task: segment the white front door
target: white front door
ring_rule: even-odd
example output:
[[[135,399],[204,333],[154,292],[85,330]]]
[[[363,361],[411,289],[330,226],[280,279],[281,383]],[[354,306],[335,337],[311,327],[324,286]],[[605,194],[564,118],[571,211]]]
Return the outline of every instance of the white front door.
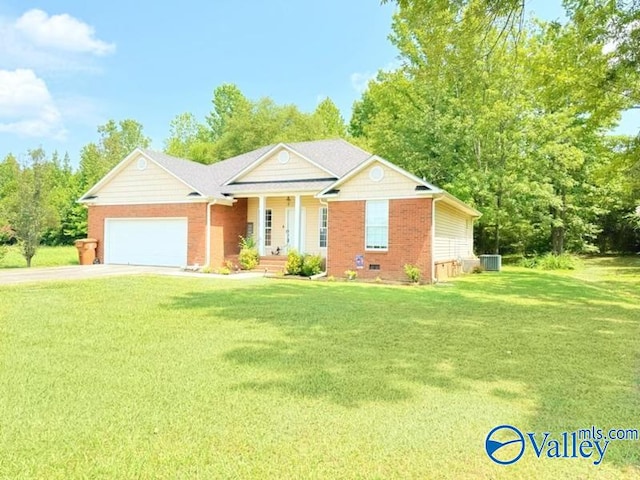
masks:
[[[300,243],[300,247],[293,244],[295,238],[294,231],[296,227],[295,216],[295,208],[289,206],[286,210],[285,238],[287,250],[291,249],[295,249],[302,253],[306,250],[305,243],[306,219],[306,208],[301,208]]]

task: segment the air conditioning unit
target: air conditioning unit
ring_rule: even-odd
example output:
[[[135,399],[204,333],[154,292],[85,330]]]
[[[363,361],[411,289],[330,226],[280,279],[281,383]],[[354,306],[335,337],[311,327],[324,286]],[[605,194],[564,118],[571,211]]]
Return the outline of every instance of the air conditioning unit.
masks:
[[[485,271],[501,271],[501,255],[480,255],[480,262],[483,267]]]

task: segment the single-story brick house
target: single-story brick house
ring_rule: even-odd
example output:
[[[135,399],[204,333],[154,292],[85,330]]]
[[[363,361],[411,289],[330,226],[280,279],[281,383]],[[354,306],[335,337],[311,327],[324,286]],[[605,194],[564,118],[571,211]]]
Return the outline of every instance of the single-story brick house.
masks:
[[[79,200],[88,206],[88,236],[99,240],[97,255],[102,263],[179,266],[200,264],[220,267],[225,259],[238,253],[239,236],[254,236],[261,255],[284,254],[290,249],[325,257],[328,275],[342,276],[347,269],[357,270],[359,278],[405,279],[403,265],[411,262],[420,268],[426,281],[441,278],[461,259],[473,258],[473,223],[480,213],[448,193],[383,159],[342,140],[324,140],[267,146],[208,166],[145,149],[135,149]]]

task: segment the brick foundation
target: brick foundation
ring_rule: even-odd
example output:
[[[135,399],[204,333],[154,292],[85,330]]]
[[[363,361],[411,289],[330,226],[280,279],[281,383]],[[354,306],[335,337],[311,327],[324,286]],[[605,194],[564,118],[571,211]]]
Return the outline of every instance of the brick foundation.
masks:
[[[432,200],[428,198],[420,199],[402,199],[389,201],[389,247],[387,252],[365,251],[365,201],[337,201],[329,203],[328,257],[327,268],[328,275],[343,277],[346,270],[357,270],[359,278],[372,279],[379,277],[385,280],[407,280],[403,266],[408,263],[416,265],[421,269],[423,281],[429,284],[432,280],[431,263],[431,252]],[[364,269],[356,269],[355,260],[356,255],[364,255]],[[379,265],[379,270],[371,270],[369,265]]]

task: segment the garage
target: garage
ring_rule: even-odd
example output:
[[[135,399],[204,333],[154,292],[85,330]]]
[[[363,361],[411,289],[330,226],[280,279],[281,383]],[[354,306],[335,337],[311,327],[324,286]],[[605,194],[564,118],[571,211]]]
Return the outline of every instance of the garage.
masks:
[[[105,220],[104,263],[158,266],[187,266],[187,247],[188,223],[187,218],[107,218]]]

